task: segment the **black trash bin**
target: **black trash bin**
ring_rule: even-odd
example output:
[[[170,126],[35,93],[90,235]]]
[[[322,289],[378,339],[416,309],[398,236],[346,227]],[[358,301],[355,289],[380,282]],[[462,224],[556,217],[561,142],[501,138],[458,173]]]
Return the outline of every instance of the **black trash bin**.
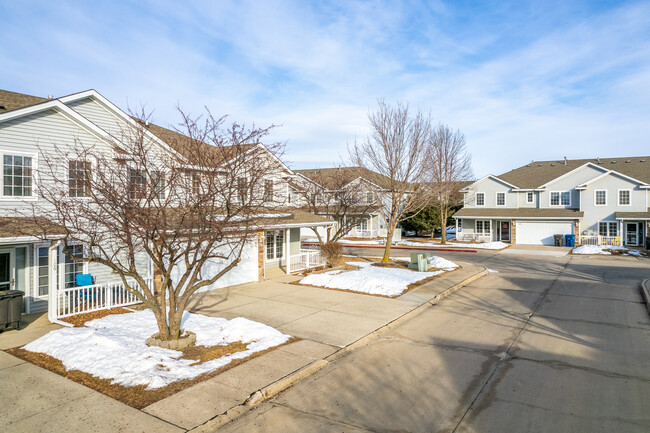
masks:
[[[561,246],[563,245],[563,241],[564,235],[560,234],[555,234],[554,237],[554,246]]]
[[[7,290],[3,291],[0,291],[0,331],[12,326],[18,329],[20,324],[22,309],[22,303],[24,292],[16,290]]]

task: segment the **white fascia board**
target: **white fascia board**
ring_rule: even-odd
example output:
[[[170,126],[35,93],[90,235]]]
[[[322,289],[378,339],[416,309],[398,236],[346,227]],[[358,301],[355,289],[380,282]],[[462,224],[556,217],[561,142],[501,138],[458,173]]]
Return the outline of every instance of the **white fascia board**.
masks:
[[[580,216],[570,217],[545,217],[541,216],[537,217],[528,217],[506,216],[452,216],[456,219],[460,218],[465,219],[498,219],[531,220],[542,220],[546,221],[559,220],[574,220],[584,218]]]
[[[307,228],[317,226],[330,226],[336,224],[335,220],[330,222],[305,223],[278,224],[272,225],[262,225],[256,227],[262,229],[290,228]]]
[[[242,156],[252,152],[256,149],[260,148],[268,154],[279,164],[291,175],[295,175],[295,173],[282,161],[262,143],[257,143],[257,145],[245,152],[241,155],[236,156],[225,162],[227,162],[231,160]]]
[[[471,187],[472,187],[489,178],[497,181],[514,189],[518,189],[518,187],[507,182],[494,175],[488,175],[476,181],[460,190],[462,192],[469,192]]]
[[[362,182],[366,182],[372,186],[374,188],[384,191],[384,189],[372,182],[362,176],[360,176],[350,181],[346,186],[346,187],[350,185],[354,182],[358,180]]]
[[[540,186],[539,188],[544,188],[557,181],[569,176],[578,171],[581,170],[586,167],[590,166],[598,169],[607,172],[608,170],[596,164],[594,164],[590,162],[588,162],[556,178],[555,178],[548,182]]]
[[[108,133],[69,107],[58,100],[52,100],[39,104],[19,109],[6,113],[0,115],[0,123],[6,121],[14,119],[49,110],[53,110],[67,118],[80,126],[96,137],[112,145],[113,144]]]
[[[600,175],[577,187],[577,189],[585,189],[587,185],[597,181],[610,175],[618,176],[635,183],[639,184],[640,187],[650,188],[650,185],[637,179],[631,177],[617,171],[613,170],[608,170],[607,172]]]
[[[136,128],[140,127],[134,119],[114,104],[93,89],[65,96],[57,99],[66,104],[87,98],[94,99],[107,109],[110,113],[126,122],[130,125]],[[145,128],[143,128],[145,133],[148,138],[160,146],[164,150],[170,153],[183,161],[188,162],[186,158],[176,151],[154,134],[149,131]]]
[[[616,218],[616,220],[621,221],[625,220],[632,221],[650,221],[650,218],[632,218],[626,217],[628,218],[622,217],[618,217],[620,218]]]

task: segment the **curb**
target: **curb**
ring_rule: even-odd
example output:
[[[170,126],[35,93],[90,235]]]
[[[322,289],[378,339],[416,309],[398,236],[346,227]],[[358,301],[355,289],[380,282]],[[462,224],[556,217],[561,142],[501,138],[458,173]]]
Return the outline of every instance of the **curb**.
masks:
[[[333,353],[323,359],[316,360],[264,387],[254,392],[242,403],[211,419],[200,425],[188,430],[188,432],[197,433],[210,432],[237,418],[256,406],[288,388],[297,382],[311,375],[331,362],[348,353],[373,341],[378,340],[383,333],[410,319],[424,309],[436,304],[461,288],[488,274],[488,269],[484,267],[481,271],[452,286],[410,311]]]
[[[642,281],[641,286],[642,297],[643,297],[646,307],[650,315],[650,279],[645,279],[647,280]]]
[[[423,247],[411,246],[391,246],[391,250],[402,250],[425,251],[452,252],[459,252],[478,253],[478,250],[461,247],[450,247],[452,248],[443,247],[421,246]],[[385,246],[375,245],[356,245],[342,244],[343,248],[352,248],[375,249],[385,249]],[[318,246],[318,244],[303,244],[306,246]],[[504,248],[500,250],[487,250],[490,251],[501,251],[507,248]]]

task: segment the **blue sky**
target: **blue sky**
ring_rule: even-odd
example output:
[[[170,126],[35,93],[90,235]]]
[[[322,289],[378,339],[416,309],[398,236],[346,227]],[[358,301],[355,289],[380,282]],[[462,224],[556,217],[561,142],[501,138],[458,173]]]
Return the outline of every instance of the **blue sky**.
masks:
[[[175,105],[198,115],[206,105],[213,113],[230,114],[233,120],[261,125],[280,124],[270,139],[288,142],[286,159],[293,168],[324,167],[339,163],[347,156],[347,143],[368,133],[367,114],[379,98],[409,102],[411,107],[431,112],[434,121],[445,123],[465,133],[476,175],[499,174],[532,160],[639,155],[650,155],[650,2],[522,1],[455,2],[381,1],[229,1],[193,2],[163,1],[0,1],[0,25],[3,34],[0,49],[0,88],[41,96],[58,96],[94,88],[122,108],[145,106],[155,122],[167,126],[178,122]]]

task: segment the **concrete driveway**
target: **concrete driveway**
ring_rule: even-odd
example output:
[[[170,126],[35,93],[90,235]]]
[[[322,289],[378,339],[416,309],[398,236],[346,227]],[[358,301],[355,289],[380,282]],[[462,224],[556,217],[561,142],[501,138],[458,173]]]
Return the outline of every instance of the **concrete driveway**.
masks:
[[[458,253],[444,256],[482,264],[496,271],[384,333],[379,340],[350,352],[273,399],[219,430],[228,432],[269,431],[298,432],[306,431],[513,432],[650,432],[650,319],[639,294],[639,281],[650,276],[650,260],[633,258],[517,255],[482,252],[478,254]]]

